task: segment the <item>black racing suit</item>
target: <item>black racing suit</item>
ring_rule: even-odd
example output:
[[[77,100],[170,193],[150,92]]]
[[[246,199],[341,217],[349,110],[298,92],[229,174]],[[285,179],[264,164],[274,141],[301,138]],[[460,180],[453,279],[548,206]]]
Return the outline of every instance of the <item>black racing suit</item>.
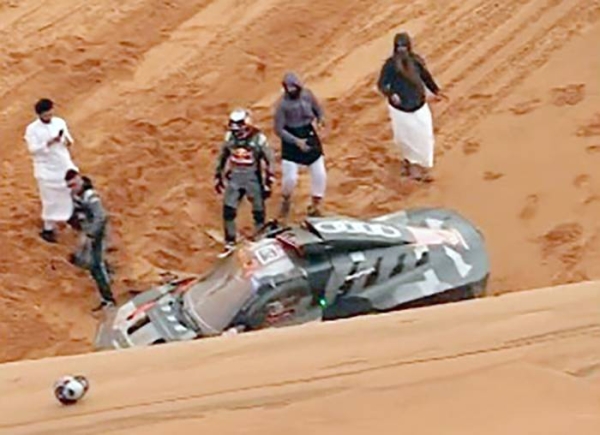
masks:
[[[97,286],[103,302],[115,302],[110,285],[110,277],[108,273],[104,256],[108,217],[105,211],[100,198],[94,189],[89,178],[85,177],[82,191],[77,194],[72,194],[75,209],[74,216],[83,233],[81,244],[73,256],[73,262],[77,265],[88,268]]]
[[[217,161],[215,179],[215,185],[218,192],[224,189],[223,214],[225,239],[226,243],[236,243],[236,226],[235,221],[239,204],[246,195],[252,204],[253,217],[256,231],[264,225],[266,216],[264,201],[269,195],[273,180],[273,172],[274,164],[273,155],[265,135],[259,129],[251,128],[249,134],[243,139],[238,138],[231,132],[227,132]],[[262,174],[263,162],[265,173],[264,180]]]

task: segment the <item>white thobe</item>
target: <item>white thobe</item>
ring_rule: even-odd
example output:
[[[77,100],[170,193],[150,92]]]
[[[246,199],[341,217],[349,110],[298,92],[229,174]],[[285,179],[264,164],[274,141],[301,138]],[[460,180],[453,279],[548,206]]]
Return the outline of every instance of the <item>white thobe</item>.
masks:
[[[71,158],[65,139],[74,142],[66,123],[62,118],[53,117],[49,123],[45,123],[38,119],[27,126],[25,134],[25,138],[29,151],[32,155],[34,167],[34,175],[38,183],[42,205],[42,220],[49,222],[63,222],[69,219],[73,211],[73,204],[70,192],[64,179],[66,172],[70,169],[78,170]],[[48,141],[58,136],[62,128],[63,134],[61,141],[48,146]]]
[[[432,168],[434,163],[434,150],[435,142],[431,112],[426,102],[421,108],[414,112],[404,112],[388,105],[392,126],[394,141],[398,147],[400,147],[403,158],[414,164],[427,168]]]

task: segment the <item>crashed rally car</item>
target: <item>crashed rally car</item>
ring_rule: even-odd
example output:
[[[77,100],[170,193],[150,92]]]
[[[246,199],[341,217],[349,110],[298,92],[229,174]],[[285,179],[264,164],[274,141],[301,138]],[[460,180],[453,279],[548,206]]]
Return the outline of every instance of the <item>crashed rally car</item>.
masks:
[[[454,211],[434,208],[423,208],[393,213],[368,220],[339,217],[307,218],[302,224],[284,228],[274,225],[254,240],[242,243],[228,256],[219,260],[209,274],[174,280],[141,293],[107,315],[99,328],[95,343],[98,349],[124,348],[215,336],[229,330],[245,331],[303,323],[311,321],[336,319],[473,298],[484,293],[489,274],[489,261],[482,234],[468,221]]]

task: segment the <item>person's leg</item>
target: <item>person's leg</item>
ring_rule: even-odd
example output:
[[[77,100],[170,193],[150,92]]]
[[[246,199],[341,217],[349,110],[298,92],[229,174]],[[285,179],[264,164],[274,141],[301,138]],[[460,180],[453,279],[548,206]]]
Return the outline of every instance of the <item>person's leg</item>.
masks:
[[[282,160],[282,201],[279,218],[285,222],[289,215],[291,208],[291,197],[297,183],[298,177],[298,165],[292,161]]]
[[[106,266],[104,258],[104,230],[100,234],[91,241],[91,266],[90,271],[92,276],[95,281],[102,299],[101,307],[110,303],[115,304],[116,302],[113,295],[110,284],[110,278]]]
[[[42,229],[39,236],[44,240],[50,243],[57,243],[56,232],[56,224],[52,217],[54,213],[54,190],[45,181],[38,181],[38,186],[42,208],[41,213],[42,225]]]
[[[73,203],[70,190],[59,182],[43,180],[37,180],[42,208],[41,217],[43,223],[40,235],[47,242],[56,243],[57,229],[58,222],[67,222],[73,213]]]
[[[412,130],[414,139],[413,142],[419,145],[419,162],[411,165],[411,177],[419,181],[426,182],[430,182],[434,180],[429,171],[433,167],[435,139],[433,129],[432,115],[427,102],[423,107],[413,114],[414,126]]]
[[[309,168],[311,179],[311,191],[312,201],[308,211],[311,216],[321,216],[320,205],[325,194],[327,181],[327,177],[324,156],[321,156],[318,160],[311,164]]]
[[[86,235],[82,233],[79,238],[78,246],[75,252],[71,255],[69,259],[71,263],[75,265],[84,269],[91,269],[91,240]]]
[[[237,209],[240,201],[244,194],[235,183],[229,182],[225,190],[223,208],[223,221],[225,242],[227,246],[235,244],[237,237],[237,230],[235,221],[237,216]]]
[[[265,203],[262,192],[262,187],[258,181],[249,190],[248,194],[248,198],[252,205],[252,212],[255,230],[256,234],[265,224],[266,218],[266,214]]]

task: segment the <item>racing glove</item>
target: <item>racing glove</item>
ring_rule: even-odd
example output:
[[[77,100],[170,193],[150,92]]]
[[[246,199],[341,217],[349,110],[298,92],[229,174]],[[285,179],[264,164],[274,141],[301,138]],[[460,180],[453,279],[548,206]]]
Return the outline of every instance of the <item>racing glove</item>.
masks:
[[[222,194],[225,188],[225,186],[221,174],[216,174],[218,175],[215,175],[214,183],[214,187],[217,194]]]

